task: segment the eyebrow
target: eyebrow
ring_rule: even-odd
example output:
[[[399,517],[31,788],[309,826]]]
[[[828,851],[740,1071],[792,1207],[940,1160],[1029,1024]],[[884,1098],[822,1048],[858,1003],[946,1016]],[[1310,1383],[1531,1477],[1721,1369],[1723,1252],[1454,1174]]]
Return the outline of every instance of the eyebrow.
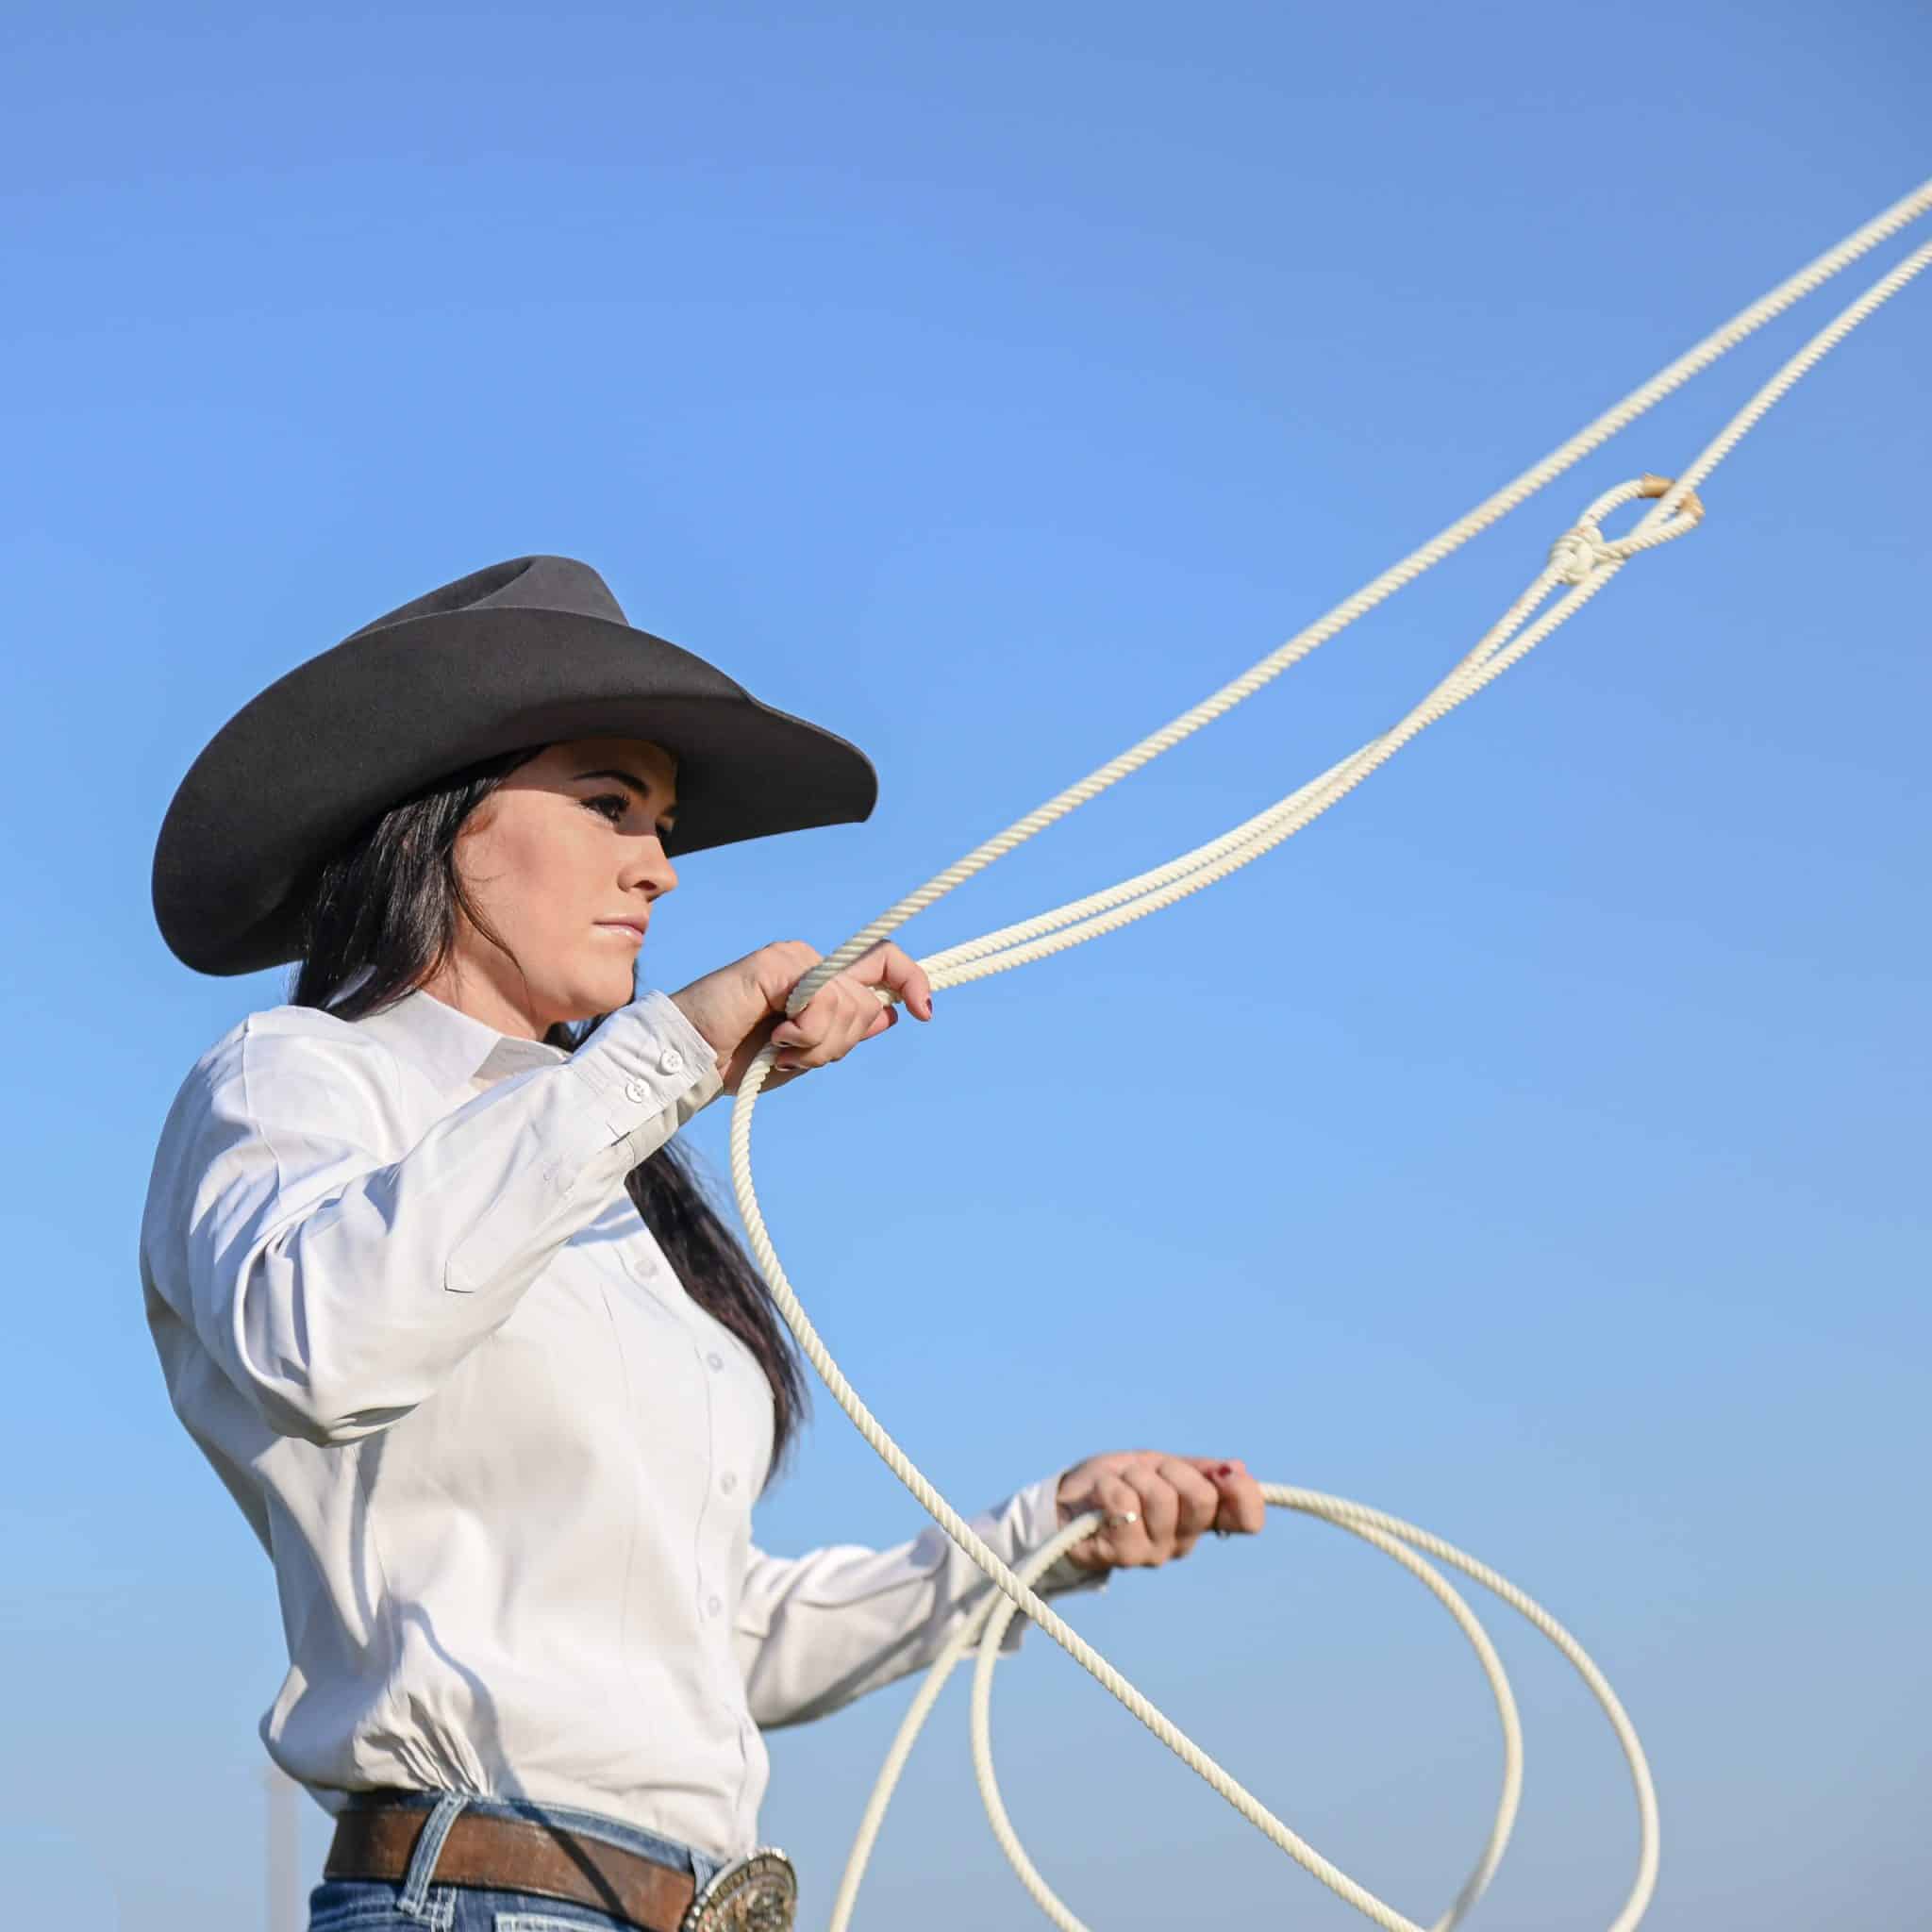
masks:
[[[636,795],[641,805],[646,803],[651,790],[650,786],[628,772],[613,768],[607,768],[579,773],[576,776],[579,780],[605,778],[616,780]],[[668,828],[675,827],[676,812],[675,808],[660,816],[658,823]]]

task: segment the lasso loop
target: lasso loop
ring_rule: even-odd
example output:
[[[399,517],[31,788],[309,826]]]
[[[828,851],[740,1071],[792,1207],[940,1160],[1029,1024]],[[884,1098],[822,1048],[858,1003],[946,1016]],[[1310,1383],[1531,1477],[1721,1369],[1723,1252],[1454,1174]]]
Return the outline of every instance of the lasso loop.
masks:
[[[1686,491],[1664,521],[1646,534],[1635,533],[1618,542],[1605,541],[1600,521],[1612,508],[1638,498],[1664,498],[1671,492],[1674,480],[1648,474],[1596,499],[1574,526],[1556,541],[1549,554],[1549,566],[1560,580],[1574,585],[1584,583],[1597,571],[1624,561],[1633,556],[1686,533],[1702,520],[1705,508],[1694,491]]]
[[[921,960],[935,988],[984,977],[1104,935],[1228,875],[1319,816],[1425,728],[1516,663],[1608,583],[1635,555],[1684,535],[1704,514],[1696,489],[1775,403],[1843,338],[1932,262],[1932,242],[1905,257],[1794,355],[1674,481],[1648,475],[1604,493],[1552,545],[1546,565],[1508,611],[1424,699],[1387,730],[1232,831],[1135,878]],[[885,1432],[828,1354],[791,1286],[764,1222],[751,1175],[752,1114],[776,1049],[767,1044],[741,1078],[732,1116],[730,1146],[733,1186],[751,1246],[782,1317],[832,1395],[890,1469],[995,1587],[928,1674],[876,1783],[842,1878],[831,1932],[844,1932],[876,1830],[912,1739],[951,1667],[975,1640],[983,1646],[974,1705],[974,1747],[983,1795],[1003,1848],[1040,1906],[1066,1932],[1086,1930],[1045,1884],[1012,1833],[992,1777],[988,1725],[991,1660],[1012,1614],[1023,1612],[1277,1846],[1388,1932],[1422,1932],[1422,1928],[1326,1861],[1189,1739],[1058,1616],[1031,1586],[1095,1521],[1084,1517],[1013,1571],[985,1543]],[[974,874],[1223,714],[1512,509],[1793,303],[1932,208],[1929,180],[1745,309],[1516,479],[1227,685],[982,844],[890,908],[804,975],[787,1004],[794,1015],[828,979]],[[1515,1816],[1522,1750],[1513,1699],[1493,1651],[1466,1605],[1424,1556],[1464,1571],[1532,1622],[1582,1674],[1613,1726],[1631,1771],[1641,1828],[1637,1875],[1609,1932],[1631,1932],[1655,1890],[1659,1838],[1654,1794],[1640,1742],[1612,1690],[1573,1637],[1513,1584],[1426,1531],[1343,1499],[1267,1484],[1269,1502],[1322,1518],[1371,1542],[1410,1570],[1453,1615],[1478,1654],[1499,1709],[1505,1739],[1505,1784],[1488,1845],[1437,1932],[1455,1924],[1489,1883]],[[1625,538],[1607,539],[1601,519],[1640,497],[1653,505]],[[1557,603],[1531,623],[1532,614],[1561,586]]]

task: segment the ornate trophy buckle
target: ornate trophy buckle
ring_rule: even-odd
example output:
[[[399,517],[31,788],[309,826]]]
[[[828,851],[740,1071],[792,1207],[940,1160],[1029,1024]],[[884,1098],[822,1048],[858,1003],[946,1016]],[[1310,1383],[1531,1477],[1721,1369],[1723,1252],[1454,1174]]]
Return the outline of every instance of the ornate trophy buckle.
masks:
[[[678,1927],[678,1932],[792,1932],[796,1909],[797,1887],[795,1871],[788,1857],[775,1847],[761,1847],[722,1868],[693,1898]]]

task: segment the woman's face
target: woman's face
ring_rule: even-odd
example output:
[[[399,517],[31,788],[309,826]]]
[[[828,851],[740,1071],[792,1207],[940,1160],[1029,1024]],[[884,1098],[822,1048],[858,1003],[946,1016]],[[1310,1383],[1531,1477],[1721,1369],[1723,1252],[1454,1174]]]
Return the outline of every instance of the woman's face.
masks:
[[[426,990],[508,1036],[539,1038],[556,1022],[578,1020],[624,1006],[634,997],[634,967],[655,901],[678,882],[660,840],[675,817],[675,760],[669,752],[646,740],[594,738],[555,743],[510,774],[464,823],[458,836],[454,858],[469,895],[512,956],[490,941],[461,913],[452,958]]]

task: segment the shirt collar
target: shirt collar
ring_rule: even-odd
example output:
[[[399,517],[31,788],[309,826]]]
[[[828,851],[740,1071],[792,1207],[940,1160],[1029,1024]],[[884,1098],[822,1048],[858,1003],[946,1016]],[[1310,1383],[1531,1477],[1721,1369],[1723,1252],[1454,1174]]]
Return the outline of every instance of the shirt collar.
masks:
[[[571,1058],[567,1050],[543,1041],[503,1035],[491,1026],[418,988],[386,1008],[353,1022],[394,1051],[412,1060],[444,1091],[457,1091],[475,1081],[487,1085],[533,1067],[554,1065]]]

